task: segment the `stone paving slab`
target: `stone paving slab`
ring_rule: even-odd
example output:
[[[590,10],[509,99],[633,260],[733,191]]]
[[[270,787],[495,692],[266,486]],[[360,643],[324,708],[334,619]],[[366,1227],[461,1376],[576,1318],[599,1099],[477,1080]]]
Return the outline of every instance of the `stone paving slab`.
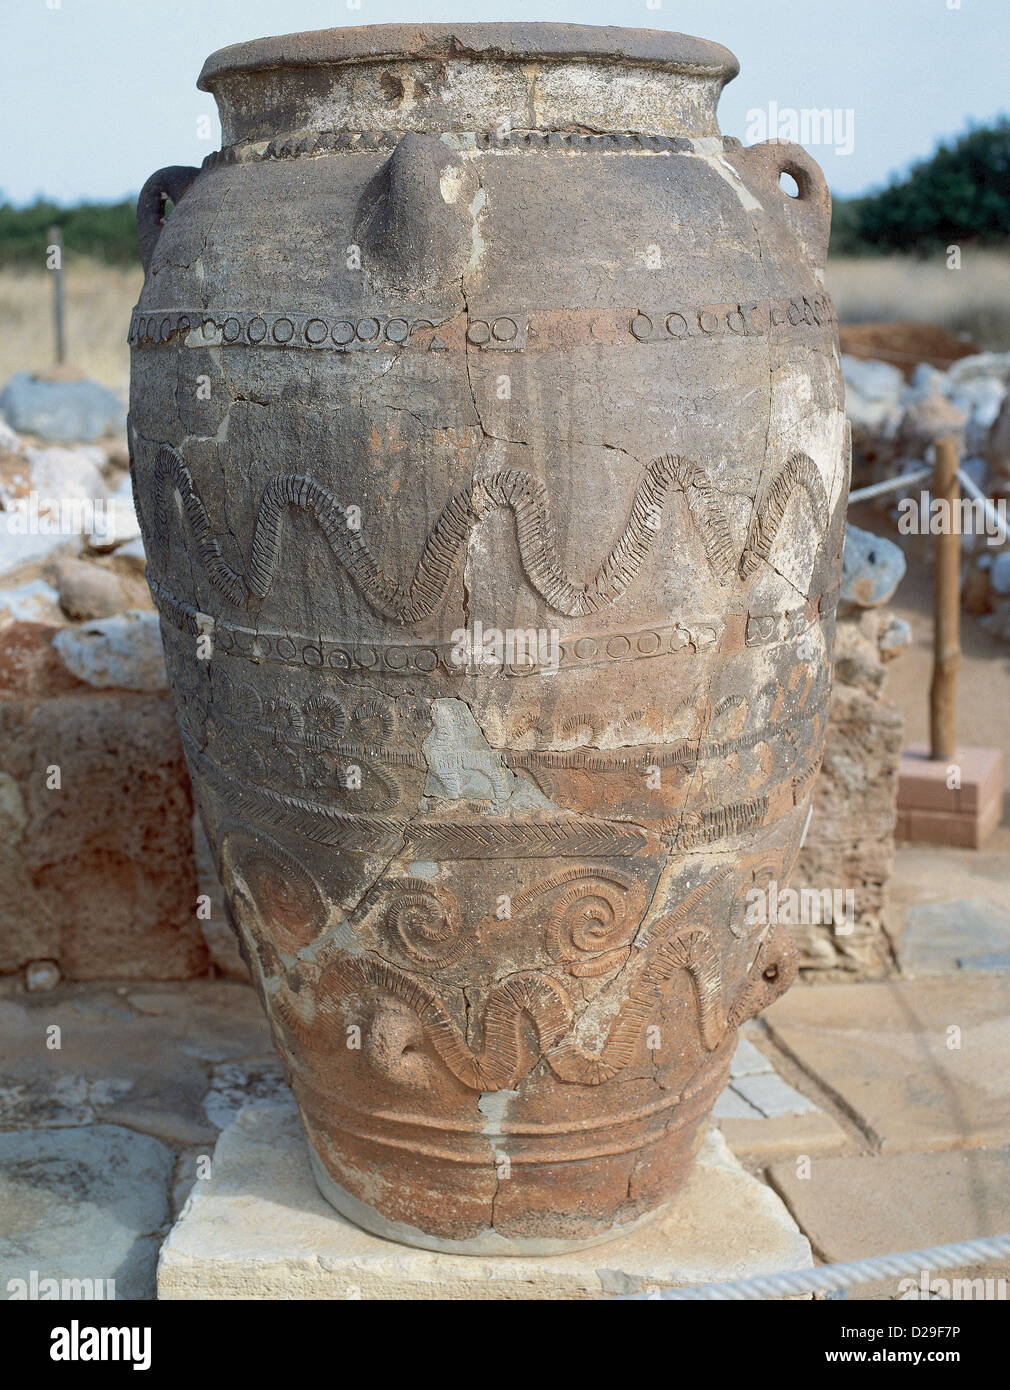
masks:
[[[748,1038],[740,1038],[730,1068],[730,1080],[716,1101],[712,1117],[719,1119],[775,1118],[810,1113],[818,1110],[816,1104],[780,1077],[769,1059]]]
[[[103,1122],[123,1124],[169,1142],[211,1144],[219,1131],[204,1105],[214,1067],[248,1056],[274,1057],[269,1032],[253,989],[237,983],[201,981],[178,986],[104,987],[69,985],[43,995],[25,995],[8,988],[0,998],[0,1130],[30,1127],[45,1128]]]
[[[730,1065],[730,1074],[732,1081],[741,1077],[767,1073],[773,1070],[772,1063],[748,1038],[741,1036]]]
[[[285,1079],[284,1065],[280,1057],[275,1054],[264,1058],[223,1062],[214,1067],[210,1087],[203,1101],[204,1111],[217,1129],[223,1130],[234,1120],[245,1105],[266,1101],[291,1100],[291,1093]]]
[[[815,1110],[805,1114],[770,1117],[726,1117],[715,1120],[734,1154],[745,1156],[749,1159],[770,1159],[789,1154],[811,1154],[851,1150],[856,1146],[835,1119],[823,1111]]]
[[[156,983],[130,987],[126,994],[127,1002],[139,1012],[156,1020],[161,1036],[176,1043],[182,1052],[210,1062],[267,1054],[273,1051],[269,1028],[257,995],[249,985],[235,981],[188,981],[184,985],[167,987]]]
[[[156,1262],[161,1233],[169,1218],[168,1191],[175,1161],[170,1150],[155,1139],[115,1126],[99,1124],[82,1128],[28,1129],[0,1134],[0,1295],[8,1299],[19,1290],[15,1280],[36,1288],[35,1296],[72,1297],[62,1280],[103,1280],[101,1297],[111,1296],[105,1281],[114,1280],[114,1296],[122,1300],[154,1297]],[[59,1293],[52,1294],[41,1284],[46,1280],[61,1280]]]
[[[772,1071],[764,1074],[750,1075],[734,1079],[732,1089],[740,1095],[762,1115],[768,1118],[777,1118],[789,1115],[799,1115],[814,1112],[819,1108],[809,1099]]]
[[[588,1298],[811,1266],[810,1247],[774,1191],[744,1171],[716,1131],[711,1131],[687,1181],[667,1212],[634,1234],[588,1250],[560,1256],[495,1258],[446,1255],[404,1247],[368,1234],[337,1214],[320,1196],[312,1178],[306,1142],[293,1104],[248,1106],[218,1140],[211,1178],[198,1182],[162,1250],[157,1278],[160,1299],[298,1298],[475,1299]]]
[[[1010,1048],[1010,975],[962,973],[949,977],[794,988],[762,1015],[774,1039],[843,1104],[882,1152],[952,1148],[997,1147],[1010,1142],[1010,1088],[1007,1083]]]
[[[983,853],[952,847],[925,847],[908,844],[896,845],[893,871],[889,886],[891,906],[899,910],[908,904],[957,900],[984,900],[1003,910],[1008,906],[1007,886],[1010,882],[1010,824],[998,828],[991,845]]]
[[[985,900],[960,900],[909,906],[898,950],[900,963],[904,973],[913,977],[963,970],[1010,970],[1010,914]]]
[[[748,1037],[741,1037],[730,1066],[730,1081],[717,1099],[713,1112],[713,1122],[718,1126],[733,1152],[755,1159],[776,1157],[786,1153],[804,1153],[834,1151],[852,1147],[850,1139],[834,1118],[780,1076],[769,1058]]]
[[[735,1090],[732,1086],[727,1085],[717,1098],[712,1113],[713,1120],[719,1122],[726,1120],[748,1120],[759,1121],[765,1118],[760,1111]]]
[[[1010,1150],[978,1150],[868,1156],[811,1158],[808,1177],[800,1177],[795,1163],[785,1160],[772,1164],[768,1174],[820,1256],[830,1263],[1007,1233],[1010,1223]],[[898,1280],[891,1280],[889,1289],[882,1284],[880,1296],[899,1297]],[[996,1271],[1010,1277],[1010,1261]],[[865,1289],[851,1291],[850,1297],[866,1296]]]
[[[1002,952],[995,952],[971,957],[967,959],[958,959],[959,968],[966,968],[981,970],[1010,971],[1010,950]]]
[[[733,1152],[754,1159],[768,1159],[788,1153],[799,1154],[840,1150],[853,1147],[851,1141],[836,1120],[786,1081],[777,1073],[771,1060],[749,1038],[741,1036],[730,1067],[730,1081],[718,1098],[713,1111],[713,1118]]]

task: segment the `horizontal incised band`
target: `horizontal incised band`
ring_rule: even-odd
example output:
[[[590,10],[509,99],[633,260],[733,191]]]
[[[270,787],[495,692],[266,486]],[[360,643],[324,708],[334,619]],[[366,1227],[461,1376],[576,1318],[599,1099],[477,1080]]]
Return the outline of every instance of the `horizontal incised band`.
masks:
[[[531,152],[537,151],[613,153],[689,154],[694,152],[694,142],[687,137],[638,133],[592,133],[512,129],[507,131],[452,132],[447,143],[460,149]],[[241,163],[286,159],[333,153],[375,152],[394,149],[408,132],[401,130],[380,129],[376,130],[330,130],[277,138],[266,144],[258,142],[227,146],[208,155],[201,164],[204,170]]]
[[[606,776],[641,777],[656,769],[676,769],[686,773],[703,763],[751,750],[780,736],[791,738],[789,732],[774,722],[733,737],[680,739],[674,742],[625,745],[615,749],[587,746],[566,749],[540,749],[518,750],[497,747],[494,752],[509,771],[592,772]],[[276,728],[230,713],[193,691],[188,697],[207,714],[242,738],[274,746],[279,742],[292,753],[302,749],[328,752],[351,762],[381,765],[390,768],[409,768],[426,773],[430,767],[426,756],[415,748],[349,742],[340,738],[289,730],[279,738]]]
[[[812,787],[812,779],[806,775],[787,778],[748,801],[682,811],[670,821],[647,826],[635,821],[597,818],[571,813],[540,817],[482,817],[471,820],[421,820],[351,812],[240,780],[208,757],[185,732],[181,733],[192,769],[202,772],[235,814],[253,824],[264,821],[278,831],[296,834],[315,843],[350,852],[404,853],[416,858],[454,861],[521,858],[607,857],[628,858],[644,853],[656,855],[684,853],[770,825],[800,806]]]
[[[614,1129],[629,1128],[634,1121],[644,1119],[646,1113],[661,1113],[683,1106],[682,1112],[672,1117],[660,1129],[626,1139],[577,1149],[513,1147],[524,1140],[528,1132],[510,1130],[498,1135],[474,1130],[472,1137],[484,1146],[485,1154],[478,1159],[471,1153],[461,1153],[411,1137],[403,1139],[378,1132],[374,1125],[367,1128],[340,1123],[338,1134],[382,1147],[406,1151],[426,1158],[484,1168],[497,1160],[498,1154],[485,1155],[488,1143],[493,1140],[508,1145],[510,1165],[551,1166],[564,1163],[587,1161],[638,1152],[661,1142],[677,1142],[684,1127],[697,1122],[698,1111],[711,1103],[711,1092],[720,1090],[728,1066],[725,1060],[714,1080],[710,1072],[706,1072],[704,1084],[682,1094],[666,1097],[639,1116],[623,1117],[607,1126]],[[585,1132],[586,1126],[578,1124],[566,1130],[556,1129],[554,1133],[575,1135]],[[331,1100],[332,1092],[327,1092],[327,1103],[340,1104]],[[445,1129],[440,1122],[430,1127]]]
[[[389,676],[447,676],[462,678],[476,673],[452,661],[455,644],[387,642],[377,639],[356,642],[250,628],[207,616],[169,592],[149,574],[148,581],[163,621],[177,630],[193,636],[211,634],[213,645],[222,653],[253,661],[322,668],[338,672],[371,672]],[[718,649],[722,654],[789,641],[804,634],[833,614],[838,590],[812,597],[806,606],[774,613],[739,615],[725,621],[702,619],[632,632],[575,636],[558,639],[558,668],[543,665],[503,666],[500,673],[509,678],[536,675],[547,669],[578,669],[671,655],[692,656]]]
[[[713,1053],[702,1073],[682,1092],[664,1095],[659,1099],[626,1111],[593,1119],[583,1118],[577,1124],[525,1122],[519,1125],[510,1125],[507,1131],[496,1137],[511,1141],[562,1138],[575,1133],[586,1134],[594,1131],[615,1130],[644,1122],[677,1106],[683,1106],[700,1095],[706,1095],[715,1086],[722,1090],[722,1075],[730,1054],[735,1050],[736,1041],[734,1036]],[[404,1128],[431,1129],[447,1134],[487,1139],[486,1129],[456,1121],[446,1116],[433,1116],[415,1112],[396,1113],[388,1110],[361,1107],[352,1104],[337,1091],[327,1089],[326,1106],[361,1116],[371,1121]]]
[[[777,300],[742,300],[700,305],[669,304],[611,308],[476,311],[447,318],[436,311],[405,307],[387,312],[222,309],[134,309],[127,340],[134,348],[166,343],[177,337],[189,348],[229,346],[337,351],[370,350],[427,351],[475,349],[511,352],[566,350],[582,345],[611,346],[754,338],[805,328],[817,329],[836,322],[829,296],[798,294]]]

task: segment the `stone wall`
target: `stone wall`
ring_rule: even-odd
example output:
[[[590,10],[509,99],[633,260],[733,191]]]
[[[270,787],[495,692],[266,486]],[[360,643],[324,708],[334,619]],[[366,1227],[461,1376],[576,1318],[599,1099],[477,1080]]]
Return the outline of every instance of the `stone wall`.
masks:
[[[836,924],[789,925],[804,969],[870,978],[889,973],[894,963],[886,927],[887,885],[893,861],[899,762],[904,734],[904,714],[885,696],[886,664],[907,642],[906,625],[883,608],[852,611],[839,619],[836,643],[834,679],[823,765],[815,789],[809,830],[790,883],[795,888],[852,890],[854,908],[851,932],[836,931]]]
[[[27,969],[29,988],[44,989],[66,979],[180,979],[206,975],[213,957],[197,914],[198,883],[192,841],[192,799],[181,746],[169,701],[158,624],[144,577],[144,560],[121,437],[70,448],[22,438],[0,420],[0,876],[0,976]]]
[[[15,972],[34,962],[52,962],[65,978],[189,978],[207,973],[209,956],[195,912],[197,885],[191,834],[192,801],[179,738],[166,692],[98,688],[72,674],[52,640],[62,629],[16,621],[0,629],[0,859],[5,890],[0,900],[0,973]]]

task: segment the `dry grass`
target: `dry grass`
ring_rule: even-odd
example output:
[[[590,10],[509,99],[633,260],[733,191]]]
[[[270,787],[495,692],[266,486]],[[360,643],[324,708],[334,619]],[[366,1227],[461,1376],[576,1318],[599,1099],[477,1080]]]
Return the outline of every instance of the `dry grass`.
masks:
[[[908,257],[839,258],[828,263],[826,283],[842,322],[905,321],[932,322],[972,338],[983,350],[1010,351],[1010,253],[964,249],[961,270],[947,270],[944,257],[923,261]]]
[[[140,268],[113,267],[90,259],[68,260],[64,274],[68,360],[85,373],[120,393],[126,393],[129,374],[129,351],[126,341],[131,309],[138,299],[144,276]],[[0,384],[17,371],[40,369],[52,365],[54,354],[52,307],[53,282],[51,272],[6,268],[0,271]]]

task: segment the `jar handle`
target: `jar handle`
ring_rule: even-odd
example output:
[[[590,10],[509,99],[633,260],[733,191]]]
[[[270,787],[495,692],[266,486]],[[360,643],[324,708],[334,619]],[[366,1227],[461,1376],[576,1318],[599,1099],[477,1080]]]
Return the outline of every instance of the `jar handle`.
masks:
[[[726,141],[725,159],[735,168],[744,182],[761,195],[765,207],[784,220],[815,267],[823,268],[828,249],[831,215],[831,196],[819,165],[802,146],[786,141],[771,140],[745,147],[734,141]],[[797,186],[797,194],[791,195],[780,187],[781,174],[791,175]]]
[[[157,171],[147,179],[138,197],[137,210],[137,232],[140,257],[146,275],[157,242],[165,221],[165,200],[170,199],[174,204],[178,202],[200,172],[197,168],[189,166],[168,166]]]

